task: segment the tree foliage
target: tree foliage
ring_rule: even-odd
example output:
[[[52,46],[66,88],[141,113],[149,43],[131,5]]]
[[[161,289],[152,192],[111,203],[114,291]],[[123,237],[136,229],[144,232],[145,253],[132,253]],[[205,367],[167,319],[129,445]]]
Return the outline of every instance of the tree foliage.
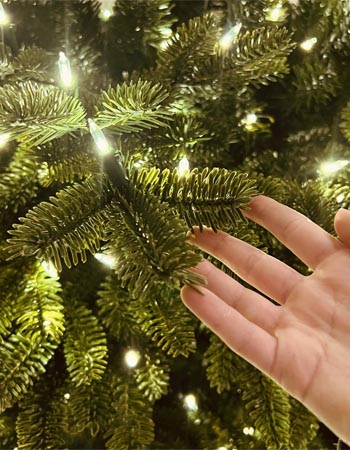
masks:
[[[205,257],[237,279],[227,267],[190,244],[187,232],[197,226],[223,230],[274,256],[304,274],[309,270],[268,232],[245,218],[244,213],[254,195],[265,194],[294,208],[334,235],[333,218],[339,206],[350,207],[350,170],[349,93],[350,11],[346,0],[252,1],[117,0],[109,21],[100,20],[100,2],[94,0],[33,2],[9,0],[3,5],[13,23],[3,29],[0,45],[0,343],[0,447],[29,449],[50,448],[254,448],[269,449],[332,448],[332,437],[309,412],[272,382],[233,353],[194,319],[178,298],[183,284],[198,290],[205,281],[193,268]],[[69,88],[62,87],[57,66],[58,53],[63,50],[71,62],[74,84]],[[100,153],[94,136],[89,133],[87,118],[93,118],[100,132],[105,133],[110,153]],[[135,368],[125,367],[125,350],[136,349],[142,357]],[[323,163],[343,160],[343,168],[335,172],[323,171]],[[186,155],[192,169],[180,175],[177,164]],[[191,410],[183,405],[191,392],[198,403]],[[300,43],[315,36],[314,46],[307,52]],[[59,270],[57,277],[46,272],[49,262]],[[225,47],[221,38],[230,29],[231,42]],[[106,255],[112,257],[111,268],[100,264]]]
[[[60,137],[69,132],[86,128],[85,119],[85,112],[79,100],[63,91],[53,86],[42,86],[35,82],[27,81],[14,85],[8,84],[0,88],[0,134],[8,134],[10,139],[16,139],[26,144],[35,145],[39,145],[43,143]]]

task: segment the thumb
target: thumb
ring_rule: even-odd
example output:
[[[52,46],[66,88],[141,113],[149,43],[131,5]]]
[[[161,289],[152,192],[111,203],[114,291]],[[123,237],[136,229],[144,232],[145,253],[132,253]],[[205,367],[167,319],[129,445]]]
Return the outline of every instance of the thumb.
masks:
[[[340,239],[346,246],[350,248],[350,210],[348,210],[341,208],[336,214],[334,221],[334,227],[337,234]]]

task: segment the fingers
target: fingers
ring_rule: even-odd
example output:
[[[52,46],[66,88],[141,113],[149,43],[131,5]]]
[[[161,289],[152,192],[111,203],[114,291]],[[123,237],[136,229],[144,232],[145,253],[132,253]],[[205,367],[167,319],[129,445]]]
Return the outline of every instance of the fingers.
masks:
[[[272,334],[278,321],[281,309],[259,294],[243,286],[238,282],[220,270],[208,261],[203,261],[197,266],[196,271],[205,276],[207,280],[206,288],[212,292],[230,306],[236,310],[250,321]]]
[[[291,292],[295,287],[303,278],[303,276],[285,264],[246,243],[223,232],[214,233],[211,229],[205,228],[202,233],[196,228],[195,234],[191,241],[206,252],[214,256],[221,261],[241,278],[268,296],[281,304],[284,304]]]
[[[314,270],[321,261],[336,251],[342,248],[341,244],[333,237],[320,227],[298,212],[270,198],[263,196],[256,196],[252,201],[250,205],[251,211],[244,211],[245,215],[268,230],[307,265]]]
[[[337,234],[342,242],[348,247],[350,247],[350,211],[342,208],[337,213],[334,220],[334,227]]]
[[[233,350],[253,364],[262,371],[268,374],[273,364],[276,347],[276,339],[271,335],[244,317],[237,311],[231,307],[212,292],[202,287],[203,295],[186,285],[181,292],[182,299],[187,307],[215,333]]]

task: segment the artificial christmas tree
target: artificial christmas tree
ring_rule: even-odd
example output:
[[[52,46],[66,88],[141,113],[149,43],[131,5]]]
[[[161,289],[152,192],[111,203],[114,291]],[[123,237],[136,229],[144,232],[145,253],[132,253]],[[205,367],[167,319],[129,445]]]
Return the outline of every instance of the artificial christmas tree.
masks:
[[[118,0],[101,4],[96,1],[10,0],[1,3],[0,130],[1,285],[0,350],[0,448],[53,449],[59,448],[120,449],[136,448],[277,449],[329,448],[337,440],[314,416],[282,389],[234,353],[186,310],[178,296],[181,285],[199,286],[206,281],[191,269],[205,256],[189,243],[186,233],[196,225],[222,229],[276,257],[305,274],[311,271],[265,230],[246,220],[242,212],[255,194],[263,193],[300,211],[334,235],[333,217],[339,206],[350,207],[349,89],[350,9],[347,0],[252,1],[220,0],[188,1],[164,0]]]

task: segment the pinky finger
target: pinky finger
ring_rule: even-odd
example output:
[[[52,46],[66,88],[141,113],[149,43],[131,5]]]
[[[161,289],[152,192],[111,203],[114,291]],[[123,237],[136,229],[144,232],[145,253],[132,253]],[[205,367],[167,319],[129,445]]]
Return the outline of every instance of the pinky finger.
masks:
[[[221,339],[234,351],[269,376],[273,363],[276,350],[276,339],[270,334],[255,324],[251,322],[209,290],[201,287],[202,295],[187,285],[181,290],[181,296],[185,305]]]

